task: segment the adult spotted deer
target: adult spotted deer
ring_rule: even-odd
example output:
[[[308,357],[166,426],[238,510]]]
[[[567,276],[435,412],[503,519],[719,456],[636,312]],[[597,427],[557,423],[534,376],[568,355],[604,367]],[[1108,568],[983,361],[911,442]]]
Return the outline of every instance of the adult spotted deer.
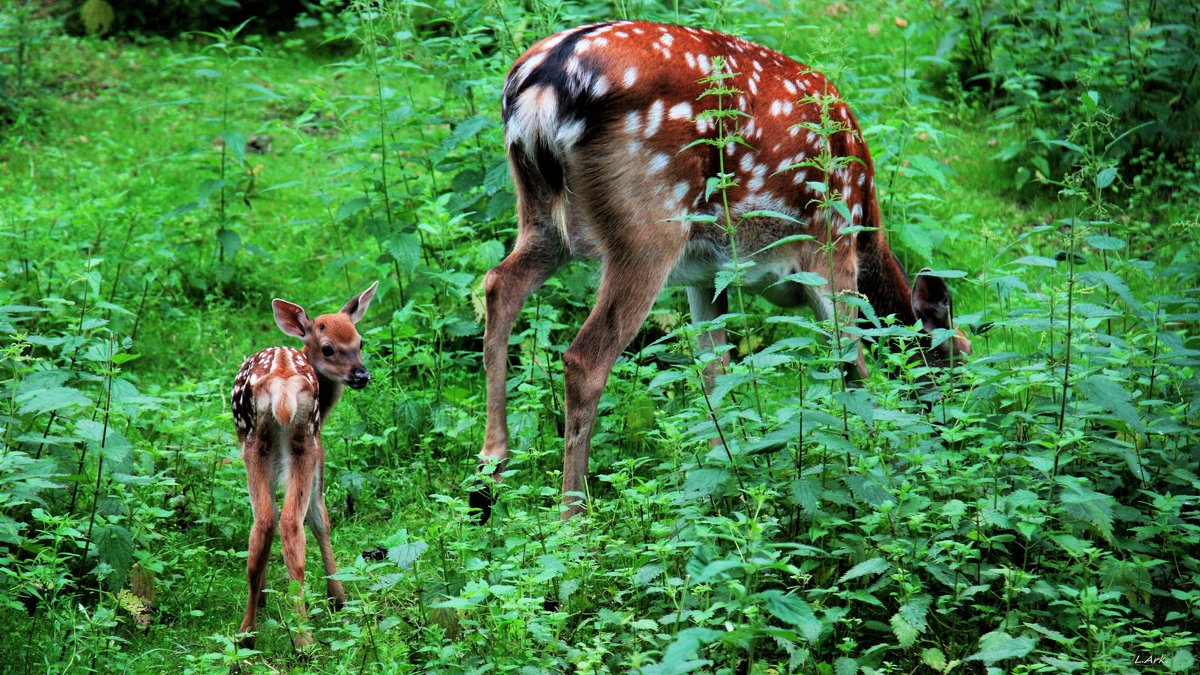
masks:
[[[599,399],[615,360],[636,335],[664,284],[685,285],[694,321],[707,321],[727,312],[727,299],[714,293],[716,274],[737,252],[755,265],[743,272],[741,283],[779,306],[809,305],[820,320],[832,317],[835,307],[846,323],[855,320],[849,308],[833,301],[835,293],[864,293],[879,316],[893,315],[906,326],[920,322],[925,331],[951,326],[951,294],[938,278],[921,276],[911,288],[882,231],[872,160],[853,115],[826,77],[774,51],[737,38],[707,30],[621,20],[574,28],[540,40],[514,63],[501,94],[507,154],[516,190],[519,227],[513,252],[485,276],[486,324],[484,355],[487,383],[487,424],[480,469],[498,476],[509,454],[506,420],[506,370],[508,343],[514,320],[527,297],[571,255],[601,259],[602,271],[596,304],[564,356],[566,424],[562,494],[564,519],[581,511],[590,440]],[[821,288],[786,281],[788,275],[805,271],[832,278]],[[969,351],[970,345],[960,333],[929,358]],[[471,495],[484,520],[490,512],[491,491],[484,486]],[[844,210],[820,206],[819,183],[844,203]],[[729,173],[736,184],[720,192],[707,189],[710,179]],[[724,343],[723,331],[713,331],[700,339],[704,347]],[[821,171],[812,160],[822,155],[840,160]],[[724,96],[711,95],[715,63]],[[735,227],[733,241],[725,228],[726,204]],[[854,371],[865,377],[866,367],[860,350]],[[716,223],[684,217],[689,215],[716,216]],[[737,111],[736,117],[710,112],[719,108]],[[722,143],[736,132],[742,141]]]
[[[377,289],[377,281],[336,312],[309,319],[302,307],[278,298],[272,302],[276,325],[286,334],[303,340],[305,348],[271,347],[245,359],[233,383],[231,407],[247,473],[249,493],[254,519],[249,539],[247,571],[250,592],[240,632],[250,634],[242,640],[243,646],[253,647],[257,608],[265,604],[264,589],[267,565],[276,523],[276,484],[281,476],[285,487],[283,508],[278,520],[288,577],[300,583],[301,595],[296,602],[297,614],[304,617],[303,591],[306,543],[303,525],[307,523],[318,542],[325,571],[328,597],[338,609],[344,604],[345,594],[341,582],[330,577],[337,572],[330,542],[330,524],[323,494],[325,449],[320,438],[323,425],[347,385],[354,389],[363,389],[371,379],[362,362],[362,341],[356,327],[366,312]],[[303,631],[296,634],[295,643],[299,649],[311,643],[311,636]]]

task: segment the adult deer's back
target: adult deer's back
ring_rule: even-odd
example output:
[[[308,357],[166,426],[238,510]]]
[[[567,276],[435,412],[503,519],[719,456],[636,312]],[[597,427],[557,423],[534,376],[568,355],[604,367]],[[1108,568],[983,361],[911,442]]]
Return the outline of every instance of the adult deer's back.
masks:
[[[517,192],[519,227],[515,250],[486,276],[487,317],[483,356],[487,373],[488,423],[480,464],[501,470],[508,455],[505,378],[508,338],[523,301],[569,256],[600,258],[603,268],[596,305],[564,357],[566,415],[563,493],[565,518],[580,510],[589,445],[597,403],[614,362],[635,335],[665,283],[686,285],[693,318],[702,322],[727,312],[725,296],[714,294],[716,273],[736,255],[744,265],[740,283],[780,306],[809,305],[821,320],[834,315],[834,291],[864,292],[880,316],[893,314],[906,325],[921,320],[926,331],[950,326],[950,295],[939,279],[922,277],[912,289],[887,243],[881,227],[872,160],[853,115],[826,77],[770,49],[708,30],[624,21],[578,27],[541,40],[515,62],[504,87],[502,104],[507,152]],[[823,287],[780,281],[797,272],[812,272],[830,279]],[[703,338],[704,348],[725,339],[716,330]],[[479,492],[475,503],[487,513],[491,498]],[[942,349],[970,350],[961,337]],[[722,190],[711,187],[722,176],[730,178]],[[866,375],[861,349],[855,370]],[[842,305],[843,325],[855,317]]]

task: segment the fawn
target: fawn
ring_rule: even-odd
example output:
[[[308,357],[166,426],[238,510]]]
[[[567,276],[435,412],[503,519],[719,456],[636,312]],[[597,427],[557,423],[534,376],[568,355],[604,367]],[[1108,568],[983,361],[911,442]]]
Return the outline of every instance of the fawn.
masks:
[[[264,588],[269,554],[276,524],[275,488],[281,476],[285,487],[283,510],[277,517],[288,576],[301,584],[295,610],[301,618],[306,614],[303,599],[306,541],[303,524],[307,523],[318,541],[325,572],[328,596],[338,610],[344,605],[345,595],[341,582],[331,578],[337,571],[330,542],[330,524],[323,493],[325,449],[321,441],[321,428],[346,387],[362,390],[371,379],[362,362],[362,341],[356,327],[366,312],[378,287],[376,282],[346,303],[338,313],[322,315],[310,320],[302,307],[279,298],[272,301],[275,322],[285,334],[302,339],[305,348],[270,347],[244,360],[233,384],[231,407],[247,473],[249,494],[254,518],[249,540],[247,570],[249,597],[240,632],[250,634],[242,640],[242,646],[253,647],[257,608],[265,604]],[[294,636],[297,649],[312,644],[311,635],[303,631]]]
[[[808,305],[819,319],[841,316],[843,327],[856,321],[854,309],[835,297],[862,292],[880,317],[891,315],[906,326],[920,322],[926,334],[952,327],[950,291],[938,277],[919,276],[912,287],[888,245],[877,200],[872,159],[853,115],[826,77],[773,50],[714,31],[636,21],[613,21],[566,30],[539,41],[512,65],[501,100],[508,160],[517,195],[518,231],[513,252],[485,276],[486,314],[484,357],[487,385],[487,426],[480,458],[481,471],[493,471],[470,496],[485,522],[493,500],[487,481],[499,478],[509,453],[506,419],[506,370],[510,333],[524,301],[567,259],[576,255],[603,261],[598,296],[592,312],[564,355],[566,424],[562,495],[564,520],[582,509],[590,441],[598,402],[614,362],[636,334],[665,284],[686,285],[692,317],[702,323],[727,313],[727,296],[715,293],[715,277],[737,250],[748,267],[741,284],[781,307]],[[926,338],[922,356],[932,362],[971,352],[961,331],[935,346]],[[799,271],[830,277],[822,286],[803,285],[788,278]],[[701,335],[702,350],[725,344],[724,330]],[[851,375],[866,377],[866,367],[860,347]],[[723,191],[710,187],[720,174],[732,185]],[[724,227],[727,212],[735,224],[733,237]],[[820,206],[831,194],[840,209]],[[823,167],[816,157],[838,158]]]

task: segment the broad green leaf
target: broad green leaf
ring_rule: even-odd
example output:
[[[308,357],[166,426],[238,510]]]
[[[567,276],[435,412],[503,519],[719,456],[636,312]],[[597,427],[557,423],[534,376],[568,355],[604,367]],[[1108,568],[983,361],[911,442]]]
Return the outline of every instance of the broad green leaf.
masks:
[[[881,574],[890,569],[890,565],[887,561],[880,557],[875,557],[860,563],[854,566],[839,578],[838,583],[842,584],[854,579],[864,576]]]
[[[240,248],[242,243],[241,237],[236,231],[226,228],[222,228],[217,231],[216,237],[223,252],[225,257],[232,258]]]
[[[245,82],[240,86],[250,91],[256,92],[259,96],[247,97],[247,100],[253,101],[256,100],[262,100],[277,101],[284,100],[285,97],[271,90],[264,86],[255,83]]]
[[[729,472],[723,469],[715,468],[701,468],[690,471],[687,476],[683,493],[684,498],[689,500],[706,497],[719,497],[725,493],[725,487],[731,478]]]
[[[358,196],[350,199],[339,206],[336,218],[339,222],[346,219],[369,205],[369,199],[364,196]]]
[[[648,391],[655,391],[676,382],[687,379],[690,375],[688,371],[681,369],[671,369],[660,373],[652,379],[648,386]]]
[[[225,151],[239,165],[244,162],[246,139],[246,134],[238,130],[233,130],[228,129],[220,131],[220,136],[223,140]]]
[[[779,279],[774,285],[776,285],[788,282],[810,286],[823,286],[828,282],[825,278],[819,274],[805,271],[800,271],[788,275]]]
[[[1195,665],[1195,659],[1190,647],[1181,647],[1175,651],[1165,664],[1172,672],[1195,672],[1192,670]]]
[[[388,559],[395,564],[402,570],[408,570],[411,565],[417,560],[428,547],[427,543],[422,540],[412,542],[394,547],[389,548],[387,554]]]
[[[786,594],[779,590],[768,590],[760,594],[766,601],[765,607],[769,613],[781,620],[796,627],[808,642],[815,643],[819,639],[823,626],[821,620],[817,618],[810,606],[798,596]]]
[[[915,643],[919,635],[919,631],[902,617],[899,613],[891,616],[890,623],[893,632],[896,637],[900,647],[906,649],[912,647]]]
[[[98,451],[104,459],[104,471],[109,472],[129,473],[132,468],[132,445],[119,430],[110,425],[106,428],[102,422],[89,419],[83,419],[76,423],[75,432],[82,438],[88,441],[89,451]]]
[[[929,177],[933,179],[937,182],[939,187],[944,188],[948,185],[946,176],[948,169],[945,165],[938,161],[929,157],[921,155],[914,155],[908,157],[909,166],[921,174]]]
[[[939,648],[928,648],[923,651],[921,657],[924,664],[933,670],[940,673],[945,672],[947,667],[947,662],[944,654]]]
[[[134,544],[132,535],[128,529],[120,525],[107,525],[97,528],[93,543],[94,550],[99,560],[111,567],[111,572],[105,581],[108,588],[114,592],[124,587],[131,569]]]
[[[816,514],[819,503],[819,498],[821,487],[818,479],[810,477],[797,480],[792,482],[791,487],[792,495],[794,503],[802,509],[810,518]]]
[[[1090,246],[1097,249],[1110,251],[1119,250],[1125,247],[1126,243],[1122,240],[1115,237],[1104,235],[1092,235],[1085,238],[1085,242]]]
[[[416,235],[409,233],[398,233],[384,242],[389,254],[394,259],[403,271],[410,272],[416,268],[420,259],[420,240]]]
[[[924,632],[928,628],[926,617],[933,597],[927,595],[919,595],[912,598],[906,603],[900,607],[899,614],[920,632]]]
[[[1002,631],[996,631],[984,635],[979,639],[980,650],[964,659],[968,661],[981,661],[988,665],[1007,659],[1024,657],[1031,652],[1035,644],[1034,640],[1029,637],[1013,637]]]
[[[1056,482],[1062,488],[1059,492],[1059,501],[1067,513],[1078,520],[1092,527],[1108,541],[1112,541],[1113,531],[1113,512],[1118,502],[1110,495],[1099,493],[1086,486],[1080,478],[1073,476],[1057,476]]]
[[[34,413],[39,414],[60,410],[64,408],[78,406],[89,406],[93,403],[85,393],[71,387],[59,386],[40,390],[30,391],[18,397],[19,407],[19,413],[24,414]]]
[[[1053,268],[1057,267],[1058,262],[1052,258],[1042,256],[1030,255],[1015,260],[1012,264],[1019,265],[1026,265]]]
[[[1132,430],[1139,433],[1145,433],[1146,429],[1128,391],[1118,383],[1102,375],[1094,375],[1077,384],[1090,401],[1107,410],[1127,425]]]
[[[777,211],[764,209],[751,211],[741,214],[741,219],[758,218],[765,218],[778,219],[794,223],[799,223],[803,222],[793,216]]]
[[[700,627],[692,627],[679,632],[676,636],[675,641],[670,644],[664,652],[661,662],[645,667],[642,672],[651,675],[680,675],[692,672],[703,666],[708,665],[710,661],[699,658],[699,652],[700,648],[719,638],[723,634],[719,631]]]
[[[643,587],[660,576],[663,571],[663,565],[656,563],[650,563],[639,568],[634,576],[634,582],[637,587]]]
[[[967,275],[966,271],[956,270],[939,270],[930,269],[919,272],[919,276],[927,276],[948,279],[954,279],[966,277]]]

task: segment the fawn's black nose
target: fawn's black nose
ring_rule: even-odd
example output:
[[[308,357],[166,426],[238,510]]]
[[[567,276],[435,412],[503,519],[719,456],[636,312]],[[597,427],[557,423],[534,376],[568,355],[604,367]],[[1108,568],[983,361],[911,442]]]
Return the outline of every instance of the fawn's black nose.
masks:
[[[356,366],[352,371],[347,383],[352,389],[362,389],[370,382],[370,374],[363,366]]]

